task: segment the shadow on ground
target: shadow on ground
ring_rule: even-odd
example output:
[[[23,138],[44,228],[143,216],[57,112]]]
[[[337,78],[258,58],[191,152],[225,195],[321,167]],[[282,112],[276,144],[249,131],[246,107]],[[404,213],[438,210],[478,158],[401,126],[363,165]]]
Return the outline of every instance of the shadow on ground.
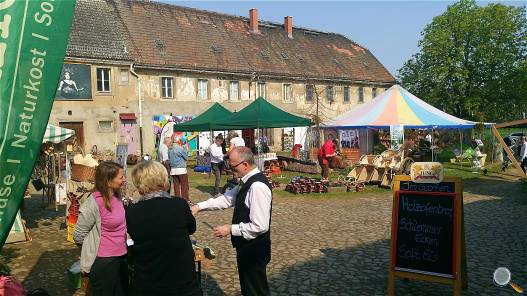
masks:
[[[485,195],[504,198],[517,196],[518,197],[524,196],[524,198],[517,201],[522,202],[527,199],[527,185],[518,180],[514,180],[503,178],[493,176],[492,178],[484,178],[463,180],[463,186],[464,192],[472,193],[473,194]]]
[[[206,273],[202,273],[202,286],[203,296],[228,296],[221,289],[216,280],[211,274]]]
[[[78,253],[74,250],[57,250],[55,251],[47,251],[43,252],[23,282],[24,285],[28,291],[38,288],[42,288],[49,292],[52,295],[60,296],[75,295],[77,290],[72,288],[68,284],[68,280],[67,271],[72,264],[77,260]]]
[[[42,226],[49,226],[49,221],[42,221],[51,219],[64,217],[65,213],[65,205],[59,206],[57,211],[49,205],[42,202],[42,195],[38,194],[32,194],[30,199],[24,199],[24,206],[23,217],[26,221],[26,226],[31,229],[32,228],[38,228],[41,220],[43,224]]]

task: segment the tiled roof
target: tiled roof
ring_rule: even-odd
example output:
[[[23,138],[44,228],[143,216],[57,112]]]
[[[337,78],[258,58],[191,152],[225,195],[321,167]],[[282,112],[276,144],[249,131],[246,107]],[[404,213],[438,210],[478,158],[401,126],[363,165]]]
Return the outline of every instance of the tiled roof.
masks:
[[[137,119],[135,115],[135,113],[119,113],[119,116],[120,120],[135,120]]]
[[[289,38],[281,24],[260,21],[258,34],[250,32],[247,18],[149,1],[125,0],[106,0],[108,9],[102,14],[113,17],[112,22],[118,19],[123,22],[126,32],[121,36],[128,36],[133,47],[130,51],[134,60],[139,66],[181,69],[205,70],[262,75],[269,75],[323,79],[339,79],[357,81],[368,81],[382,83],[393,83],[395,79],[373,55],[370,51],[340,34],[322,32],[293,26],[293,39]],[[80,6],[86,5],[100,10],[99,5],[86,0],[78,0]],[[108,41],[115,35],[99,37]],[[86,20],[89,24],[96,21]],[[102,4],[103,0],[94,1]],[[87,40],[86,45],[90,44],[91,40]]]
[[[94,59],[131,61],[132,57],[130,53],[131,49],[124,30],[123,23],[119,20],[118,16],[112,6],[108,5],[108,1],[102,0],[77,0],[73,21],[66,52],[67,57],[87,58]]]

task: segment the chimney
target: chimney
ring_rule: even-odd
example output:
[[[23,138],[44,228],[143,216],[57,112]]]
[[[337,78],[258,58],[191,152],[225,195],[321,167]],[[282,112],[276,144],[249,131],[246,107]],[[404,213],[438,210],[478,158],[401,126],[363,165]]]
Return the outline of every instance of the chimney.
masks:
[[[259,32],[258,23],[258,16],[257,9],[253,8],[248,12],[250,12],[250,16],[249,21],[250,31],[253,33],[257,33]]]
[[[288,16],[284,17],[284,28],[287,33],[288,37],[292,39],[293,38],[292,31],[292,18],[291,16]]]

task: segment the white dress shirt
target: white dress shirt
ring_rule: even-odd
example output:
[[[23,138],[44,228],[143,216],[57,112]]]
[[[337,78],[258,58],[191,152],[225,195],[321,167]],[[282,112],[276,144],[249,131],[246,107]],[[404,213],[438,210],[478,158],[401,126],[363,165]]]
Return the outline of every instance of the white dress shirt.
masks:
[[[214,163],[219,163],[223,161],[223,152],[222,147],[218,145],[215,143],[214,143],[209,146],[209,150],[211,157],[211,162]]]
[[[250,210],[249,218],[251,222],[247,223],[233,224],[231,227],[231,234],[234,236],[243,236],[245,239],[250,240],[255,238],[259,235],[268,231],[269,227],[272,197],[271,191],[267,185],[261,182],[254,182],[249,189],[246,196],[245,204]],[[215,198],[211,198],[198,204],[199,210],[210,210],[225,209],[234,206],[239,187],[238,186],[226,192],[226,193]],[[261,171],[255,168],[242,178],[242,182],[246,183],[248,179]]]
[[[168,161],[169,159],[168,154],[168,150],[169,150],[167,146],[163,143],[162,142],[159,146],[159,150],[158,148],[159,154],[160,162]]]
[[[522,144],[521,145],[519,159],[520,163],[521,162],[526,158],[527,158],[527,142],[526,142]]]

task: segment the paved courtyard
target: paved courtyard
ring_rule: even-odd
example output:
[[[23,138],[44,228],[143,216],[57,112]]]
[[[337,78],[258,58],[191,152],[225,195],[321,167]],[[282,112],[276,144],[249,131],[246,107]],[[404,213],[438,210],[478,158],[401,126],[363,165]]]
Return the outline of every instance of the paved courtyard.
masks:
[[[268,274],[273,295],[386,295],[392,197],[387,193],[358,193],[349,198],[335,198],[325,199],[303,196],[275,199],[273,205],[272,226],[272,257]],[[519,182],[496,178],[464,181],[465,221],[468,263],[469,287],[462,295],[514,295],[511,289],[493,286],[492,273],[497,266],[506,266],[513,272],[513,281],[527,287],[527,218],[527,186]],[[39,208],[40,199],[35,195],[31,200],[27,200],[25,216],[33,238],[33,242],[5,245],[0,260],[11,268],[13,274],[22,281],[29,290],[41,287],[49,291],[51,295],[84,295],[81,291],[68,289],[65,269],[77,259],[79,249],[65,240],[65,229],[60,229],[63,213]],[[198,231],[192,238],[211,246],[218,256],[205,270],[203,280],[205,295],[239,295],[239,287],[235,263],[235,253],[230,244],[230,240],[214,238],[211,231],[203,222],[217,225],[231,222],[232,209],[218,212],[201,212],[197,215]],[[396,280],[396,295],[451,295],[451,286],[414,281]],[[207,195],[193,188],[192,195],[195,201],[204,199]]]

